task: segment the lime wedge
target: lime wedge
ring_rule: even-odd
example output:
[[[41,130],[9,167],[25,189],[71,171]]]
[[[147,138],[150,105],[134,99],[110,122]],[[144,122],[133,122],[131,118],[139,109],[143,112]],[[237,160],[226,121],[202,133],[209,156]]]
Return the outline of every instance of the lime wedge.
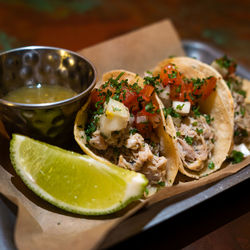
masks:
[[[12,163],[17,173],[29,188],[42,198],[60,208],[77,214],[96,215],[108,214],[123,208],[129,203],[141,197],[148,182],[144,175],[131,171],[123,169],[112,164],[108,165],[98,161],[86,155],[82,155],[53,146],[21,135],[13,134],[10,147],[10,155]]]

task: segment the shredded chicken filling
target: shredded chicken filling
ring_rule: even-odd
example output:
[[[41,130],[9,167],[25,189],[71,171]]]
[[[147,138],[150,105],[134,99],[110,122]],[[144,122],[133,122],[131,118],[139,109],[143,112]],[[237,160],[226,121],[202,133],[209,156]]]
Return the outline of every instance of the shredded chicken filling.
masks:
[[[231,71],[223,65],[218,64],[217,60],[212,63],[213,67],[220,72],[224,79],[227,83],[228,86],[231,91],[234,101],[234,140],[235,144],[239,144],[244,143],[249,146],[250,142],[250,111],[247,107],[246,103],[245,102],[245,91],[243,91],[242,86],[242,79],[235,74],[236,64],[234,65],[235,69]],[[222,58],[222,62],[224,60],[228,60],[228,62],[233,63],[227,58]]]
[[[89,145],[94,152],[99,155],[104,157],[115,164],[123,168],[143,173],[149,180],[151,184],[157,184],[160,182],[166,182],[166,166],[167,160],[164,156],[160,156],[160,146],[159,139],[154,133],[152,136],[151,141],[146,140],[138,133],[133,134],[129,134],[129,131],[131,128],[129,124],[126,128],[118,132],[112,132],[111,137],[107,138],[101,134],[99,129],[96,130],[89,141]]]
[[[205,117],[201,115],[199,117],[195,117],[191,112],[191,115],[187,117],[181,118],[181,123],[175,119],[174,121],[177,133],[177,139],[180,155],[185,167],[189,168],[191,170],[196,171],[200,171],[206,165],[207,161],[211,156],[213,151],[215,137],[214,133],[214,129],[207,123]]]

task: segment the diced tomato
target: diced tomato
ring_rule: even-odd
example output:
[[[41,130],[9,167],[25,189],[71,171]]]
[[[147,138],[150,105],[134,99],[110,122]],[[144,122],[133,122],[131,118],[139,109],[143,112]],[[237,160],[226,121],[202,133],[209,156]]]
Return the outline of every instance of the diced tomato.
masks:
[[[185,101],[189,101],[192,105],[194,103],[194,99],[192,94],[193,90],[193,85],[190,81],[190,83],[186,83],[183,81],[182,80],[181,84],[177,85],[172,85],[170,88],[170,96],[171,100]]]
[[[183,78],[176,68],[173,64],[169,64],[162,68],[160,76],[162,81],[164,87],[165,86],[170,85],[170,96],[171,100],[185,101],[189,101],[192,104],[199,100],[199,95],[203,100],[208,97],[216,86],[216,79],[215,77],[211,77],[205,80],[206,81],[202,84],[201,84],[199,88],[195,89],[192,82],[185,82]]]
[[[193,91],[194,94],[198,96],[200,95],[203,100],[207,98],[212,92],[216,86],[216,78],[214,77],[210,77],[205,80],[204,84],[200,86],[200,88]]]
[[[98,102],[99,102],[103,103],[104,101],[104,96],[101,96],[100,94],[101,92],[97,89],[95,88],[91,93],[91,103],[94,104]]]
[[[123,104],[131,110],[133,111],[137,111],[139,108],[138,99],[137,101],[138,94],[135,92],[131,90],[126,87],[124,87],[121,92],[120,96],[120,100],[121,98]]]
[[[140,91],[139,96],[141,96],[145,101],[149,102],[154,91],[154,87],[151,85],[145,85],[143,89]]]
[[[217,81],[215,77],[212,77],[207,79],[205,84],[201,87],[202,98],[203,100],[207,98],[212,92],[215,89],[216,85],[216,81]]]
[[[177,70],[175,65],[171,64],[167,64],[166,66],[161,69],[160,78],[162,81],[163,86],[165,87],[170,84],[171,85],[177,85],[182,84],[182,80],[183,82],[181,75]]]
[[[149,138],[152,131],[152,125],[149,120],[149,117],[142,114],[140,113],[142,112],[138,112],[136,116],[135,117],[135,121],[134,123],[135,127],[141,135],[145,138]]]
[[[232,62],[228,69],[228,75],[230,75],[234,73],[235,73],[236,69],[237,66],[235,62]]]
[[[156,112],[158,109],[157,105],[156,105],[152,103],[151,106],[153,107],[149,110],[151,111],[149,113],[146,109],[147,104],[145,104],[145,105],[140,112],[141,115],[144,115],[150,117],[150,116],[154,116],[156,113]]]

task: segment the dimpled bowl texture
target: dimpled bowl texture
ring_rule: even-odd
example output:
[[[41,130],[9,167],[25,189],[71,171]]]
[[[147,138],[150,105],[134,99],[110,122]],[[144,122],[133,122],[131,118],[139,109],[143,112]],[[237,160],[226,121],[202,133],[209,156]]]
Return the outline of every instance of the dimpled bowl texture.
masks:
[[[0,117],[8,134],[17,133],[23,134],[39,140],[58,145],[63,145],[69,138],[73,138],[73,125],[76,113],[86,100],[95,84],[96,76],[96,72],[94,67],[88,60],[73,52],[63,49],[51,47],[37,46],[31,46],[11,50],[0,54]],[[78,94],[71,98],[57,102],[52,103],[32,104],[24,104],[6,101],[2,98],[15,89],[25,86],[32,87],[38,84],[57,85],[72,89]]]

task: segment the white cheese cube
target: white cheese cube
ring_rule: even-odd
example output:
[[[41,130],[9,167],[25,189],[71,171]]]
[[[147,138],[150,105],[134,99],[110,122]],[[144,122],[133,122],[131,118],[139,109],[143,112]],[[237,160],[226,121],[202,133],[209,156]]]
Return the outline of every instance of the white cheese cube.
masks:
[[[109,137],[111,136],[111,132],[115,131],[119,131],[127,127],[128,121],[129,123],[130,116],[128,108],[122,103],[113,99],[110,99],[107,105],[105,102],[104,109],[104,114],[101,115],[100,120],[100,130],[105,136]]]
[[[246,157],[250,155],[250,153],[248,149],[244,143],[241,144],[236,146],[234,146],[234,149],[237,151],[241,151],[239,152],[243,153],[244,157]]]
[[[159,94],[158,94],[165,107],[171,105],[170,94],[170,87],[169,85],[164,88],[159,88],[160,92],[159,90]]]
[[[191,103],[186,101],[186,102],[177,101],[173,101],[172,106],[175,111],[180,114],[187,115],[185,114],[189,114],[191,106]]]

